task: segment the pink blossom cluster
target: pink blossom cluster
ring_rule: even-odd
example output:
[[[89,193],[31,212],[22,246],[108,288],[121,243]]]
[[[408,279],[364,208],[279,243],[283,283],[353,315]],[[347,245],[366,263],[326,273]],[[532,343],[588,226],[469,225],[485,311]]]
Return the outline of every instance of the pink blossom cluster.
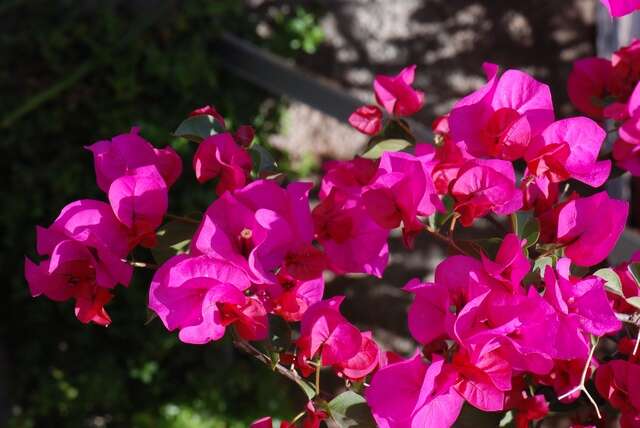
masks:
[[[168,207],[168,189],[180,176],[182,168],[181,159],[172,148],[156,149],[138,134],[138,129],[134,128],[129,133],[118,135],[110,140],[100,141],[86,148],[93,153],[97,186],[106,193],[109,203],[88,199],[78,200],[67,205],[49,228],[37,228],[37,253],[46,258],[37,265],[29,259],[25,259],[25,274],[33,297],[43,295],[58,302],[74,298],[76,317],[84,323],[93,322],[107,326],[112,321],[103,306],[112,299],[111,290],[118,284],[128,286],[132,275],[132,269],[125,257],[139,244],[146,247],[154,247],[156,240],[156,230],[161,224]]]
[[[257,148],[252,127],[244,125],[232,132],[211,105],[194,111],[187,120],[210,128],[203,135],[187,136],[197,143],[192,164],[198,183],[214,182],[213,200],[187,239],[190,244],[157,267],[149,289],[148,305],[168,331],[176,331],[180,342],[203,345],[223,338],[229,329],[235,344],[305,387],[309,400],[303,412],[280,427],[318,427],[329,418],[339,421],[337,406],[320,388],[320,370],[332,371],[360,399],[378,427],[452,427],[465,403],[485,412],[511,412],[518,428],[545,417],[553,405],[591,400],[595,405],[576,425],[597,421],[601,411],[585,385],[593,378],[599,394],[622,413],[622,428],[640,427],[640,402],[635,379],[639,372],[638,340],[622,330],[622,322],[634,324],[640,320],[640,284],[634,270],[640,254],[614,269],[597,270],[613,250],[626,224],[630,204],[611,198],[601,188],[609,178],[613,162],[600,156],[606,133],[595,120],[585,117],[556,118],[549,87],[523,72],[484,64],[487,82],[433,123],[434,141],[416,141],[405,118],[421,110],[426,95],[414,87],[416,66],[407,67],[395,76],[377,76],[373,86],[377,105],[362,106],[348,119],[355,128],[372,137],[366,153],[351,160],[326,162],[316,198],[311,181],[283,182],[260,168],[251,155]],[[98,186],[107,193],[109,203],[82,199],[67,206],[49,229],[38,228],[39,265],[26,259],[26,276],[32,293],[58,301],[75,298],[77,316],[82,322],[111,323],[104,309],[116,284],[128,285],[136,262],[129,257],[133,248],[159,246],[156,232],[166,219],[169,188],[181,174],[181,160],[171,148],[157,150],[133,131],[88,147],[94,156]],[[409,331],[418,346],[408,358],[380,348],[372,331],[363,331],[346,318],[340,308],[346,297],[325,292],[325,275],[365,274],[381,278],[389,262],[389,236],[398,229],[405,247],[413,249],[416,237],[423,233],[445,242],[452,254],[437,266],[432,280],[413,279],[403,289],[414,297],[407,316]],[[583,111],[597,119],[627,110],[619,136],[631,140],[640,89],[616,99],[626,107]],[[456,227],[470,228],[484,221],[499,230],[493,246],[479,240],[464,246],[455,236]],[[593,356],[597,345],[608,340],[617,351],[603,360]],[[570,87],[575,94],[590,89],[575,72]],[[288,326],[284,339],[274,340],[277,323]],[[271,417],[254,421],[253,428],[272,427]],[[610,70],[607,79],[627,85]],[[189,218],[175,216],[177,221],[194,222]],[[575,189],[591,189],[585,196]]]
[[[617,166],[635,176],[640,176],[640,40],[635,40],[629,45],[621,48],[614,53],[610,60],[593,57],[585,58],[575,61],[568,82],[568,93],[573,104],[581,111],[597,120],[609,122],[612,126],[611,130],[617,137],[615,141],[611,155]]]

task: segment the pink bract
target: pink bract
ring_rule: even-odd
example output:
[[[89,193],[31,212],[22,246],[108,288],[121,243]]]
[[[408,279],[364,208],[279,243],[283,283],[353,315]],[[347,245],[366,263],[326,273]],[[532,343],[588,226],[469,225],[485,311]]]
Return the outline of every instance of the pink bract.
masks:
[[[104,192],[108,192],[112,182],[135,168],[152,165],[156,167],[169,188],[179,177],[182,170],[182,162],[177,153],[170,146],[163,149],[156,149],[147,141],[138,135],[138,128],[133,128],[130,133],[121,134],[114,137],[110,140],[99,141],[86,148],[93,152],[97,183]]]
[[[286,191],[273,181],[265,180],[257,180],[241,189],[225,193],[208,208],[192,241],[191,250],[193,254],[205,254],[212,257],[226,260],[245,271],[256,283],[273,283],[277,282],[273,271],[282,265],[287,257],[293,257],[307,250],[313,238],[313,228],[308,199],[308,193],[311,187],[310,183],[295,182],[288,185]],[[317,272],[310,277],[318,277],[321,272]]]
[[[158,316],[169,331],[179,329],[179,339],[185,343],[200,344],[219,339],[223,336],[228,325],[234,324],[240,336],[248,340],[260,340],[266,337],[268,329],[266,312],[261,302],[245,295],[243,291],[251,285],[245,273],[227,262],[203,256],[178,255],[165,262],[154,276],[149,293],[149,306]]]
[[[424,227],[417,217],[422,216],[428,216],[438,211],[444,211],[444,206],[437,195],[430,173],[429,167],[425,160],[407,153],[397,152],[385,152],[381,157],[378,171],[373,181],[363,192],[362,199],[369,215],[382,227],[386,229],[394,229],[402,224],[404,244],[411,247],[415,237]]]
[[[168,207],[168,191],[164,180],[155,166],[151,165],[130,170],[128,174],[120,177],[113,181],[109,189],[108,196],[113,211],[120,222],[128,228],[130,246],[133,247],[139,242],[148,247],[154,247],[156,238],[155,231],[161,225]]]
[[[443,359],[439,358],[429,365],[423,361],[420,353],[411,358],[387,365],[376,372],[371,381],[370,385],[365,391],[365,396],[378,426],[382,428],[403,428],[428,426],[436,428],[448,428],[452,426],[461,411],[464,400],[458,393],[451,388],[455,380],[450,369],[446,367]]]
[[[555,122],[545,129],[539,137],[535,138],[527,150],[525,156],[528,172],[537,177],[545,177],[551,182],[560,182],[572,178],[594,187],[600,187],[608,178],[611,168],[611,161],[598,161],[598,156],[606,135],[605,131],[596,123],[590,119],[583,117],[576,117]]]
[[[364,134],[371,136],[378,134],[382,128],[382,111],[376,105],[366,105],[360,107],[350,115],[348,121],[351,126]]]
[[[330,268],[337,273],[366,273],[381,277],[388,263],[388,246],[387,241],[389,234],[388,229],[382,228],[372,219],[362,203],[359,199],[348,197],[335,187],[328,196],[323,199],[319,205],[315,207],[312,214],[314,222],[316,236],[319,242],[323,247],[329,261]]]
[[[449,122],[453,142],[460,145],[472,155],[479,157],[497,157],[509,160],[514,160],[522,157],[532,137],[539,133],[554,120],[554,114],[550,91],[548,86],[537,81],[525,73],[517,70],[508,70],[498,77],[497,68],[494,64],[485,64],[488,81],[485,86],[457,102],[450,113]]]
[[[308,341],[308,358],[313,358],[316,354],[320,355],[322,364],[327,365],[342,364],[354,357],[361,350],[362,336],[359,330],[351,324],[340,314],[339,307],[345,297],[339,296],[315,304],[308,308],[301,321],[300,332],[301,336],[300,341]]]
[[[609,198],[605,191],[592,196],[574,199],[565,204],[559,211],[557,222],[557,238],[559,243],[566,245],[565,254],[576,264],[580,266],[593,266],[606,258],[615,245],[623,231],[626,224],[629,208],[628,202]]]
[[[482,217],[491,212],[502,215],[510,214],[520,209],[523,204],[523,195],[521,190],[515,187],[515,174],[511,162],[495,159],[489,160],[475,159],[467,162],[461,167],[455,180],[451,186],[451,193],[456,202],[454,209],[460,214],[461,223],[465,226],[470,226],[476,218]]]
[[[415,77],[416,65],[412,65],[405,68],[396,76],[377,75],[373,84],[376,100],[379,105],[383,106],[388,113],[395,116],[411,116],[421,109],[424,103],[424,93],[411,87]]]
[[[241,147],[237,145],[230,133],[226,132],[205,138],[199,145],[193,159],[193,165],[197,180],[202,183],[219,177],[219,181],[216,187],[216,193],[220,195],[229,190],[233,190],[241,188],[246,184],[248,175],[252,167],[252,161],[247,151]]]
[[[612,17],[621,17],[630,13],[631,13],[640,8],[640,0],[601,0],[601,2],[607,9]]]
[[[591,57],[577,60],[573,63],[573,67],[568,79],[568,94],[571,101],[579,110],[585,114],[598,119],[603,118],[603,107],[599,102],[607,95],[612,66],[610,61],[602,58]]]

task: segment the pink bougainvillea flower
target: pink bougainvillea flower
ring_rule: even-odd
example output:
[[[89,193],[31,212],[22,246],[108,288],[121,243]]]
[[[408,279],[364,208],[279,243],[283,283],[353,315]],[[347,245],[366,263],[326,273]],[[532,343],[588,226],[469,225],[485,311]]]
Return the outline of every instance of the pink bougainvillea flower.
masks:
[[[338,273],[365,273],[381,277],[388,263],[389,252],[387,243],[389,231],[379,225],[372,219],[363,205],[358,199],[348,197],[337,188],[333,188],[330,194],[323,199],[314,209],[312,213],[315,229],[316,237],[326,253],[331,269]]]
[[[525,170],[525,175],[528,179],[522,181],[521,186],[523,193],[524,202],[523,207],[524,211],[533,209],[536,215],[539,215],[550,210],[558,201],[560,192],[558,183],[551,182],[547,176],[536,177],[532,176]]]
[[[423,361],[420,353],[411,358],[392,363],[378,370],[373,377],[369,386],[365,391],[365,396],[378,426],[382,428],[396,428],[419,427],[448,428],[452,426],[461,411],[464,400],[452,387],[455,381],[455,375],[444,362],[442,358],[434,358],[433,363],[429,365]]]
[[[240,125],[237,129],[233,135],[233,139],[242,147],[249,147],[253,141],[255,136],[255,131],[253,127],[249,125]]]
[[[640,251],[636,251],[628,262],[624,262],[614,268],[614,270],[618,275],[621,281],[622,289],[621,288],[622,296],[612,293],[608,295],[613,304],[614,312],[625,313],[630,315],[636,312],[637,309],[629,304],[626,300],[628,298],[640,295],[640,288],[631,274],[628,269],[630,263],[636,262],[640,262]]]
[[[376,75],[373,85],[376,99],[379,105],[383,106],[388,113],[395,116],[411,116],[421,109],[424,104],[424,93],[411,87],[415,77],[415,64],[404,68],[397,76]]]
[[[349,116],[348,121],[351,126],[364,134],[371,136],[378,134],[382,128],[382,112],[379,107],[372,105],[365,105],[360,107]]]
[[[148,247],[153,247],[155,243],[155,231],[161,224],[168,207],[168,193],[166,183],[155,166],[151,165],[130,170],[127,175],[123,175],[112,182],[108,192],[108,196],[112,209],[119,221],[127,227],[129,231],[130,246],[134,247],[139,242]]]
[[[622,414],[619,425],[623,428],[637,428],[640,423],[640,381],[640,365],[621,360],[613,360],[599,367],[596,372],[595,383],[598,391],[601,396],[608,400],[611,406],[619,410]]]
[[[509,233],[503,239],[496,256],[495,261],[490,260],[484,253],[480,253],[483,267],[489,276],[497,282],[504,286],[507,291],[518,293],[523,293],[521,282],[528,273],[531,267],[531,263],[525,255],[520,238],[513,233]]]
[[[640,83],[638,83],[635,88],[630,98],[627,106],[629,117],[622,125],[619,130],[619,139],[615,142],[613,150],[613,156],[618,166],[629,171],[634,175],[640,175]],[[640,58],[638,64],[640,67]]]
[[[511,390],[511,383],[512,369],[509,363],[496,351],[501,345],[496,341],[490,341],[481,346],[474,346],[471,350],[463,348],[453,356],[452,365],[459,378],[454,386],[455,390],[473,406],[484,411],[499,411],[504,409],[505,405],[506,393]]]
[[[361,381],[369,374],[375,370],[378,365],[380,357],[380,350],[372,336],[372,332],[362,332],[362,339],[360,349],[357,354],[349,359],[334,366],[334,370],[341,376],[352,381]]]
[[[525,155],[528,172],[537,177],[545,176],[552,182],[560,182],[572,178],[594,187],[600,187],[607,179],[611,169],[611,161],[598,161],[598,156],[606,135],[605,131],[595,122],[585,117],[577,117],[557,121],[545,129],[542,134],[533,140]]]
[[[409,281],[403,289],[414,294],[415,298],[409,310],[408,319],[409,329],[413,337],[419,342],[426,345],[439,339],[454,337],[453,328],[457,313],[471,300],[487,292],[492,280],[485,271],[480,261],[474,258],[466,256],[450,256],[436,267],[433,283],[423,283],[416,279]]]
[[[128,285],[132,275],[132,267],[122,260],[128,252],[127,231],[114,216],[109,206],[102,202],[91,200],[80,200],[67,205],[49,228],[37,228],[37,253],[48,258],[37,265],[28,259],[25,260],[25,274],[32,296],[43,295],[55,301],[74,299],[76,316],[83,323],[94,322],[101,325],[108,325],[111,321],[103,306],[112,298],[109,290],[119,284]]]
[[[640,9],[640,0],[601,0],[601,2],[607,9],[612,17],[621,17],[628,14]]]
[[[535,80],[524,72],[509,69],[498,78],[496,64],[484,64],[488,80],[485,86],[464,98],[454,105],[449,117],[450,134],[453,141],[462,145],[468,153],[478,157],[497,157],[509,160],[514,160],[522,157],[532,137],[539,133],[554,120],[553,106],[549,87]]]
[[[521,190],[515,187],[515,173],[511,162],[494,159],[490,160],[477,159],[466,162],[459,171],[457,177],[451,186],[451,192],[456,202],[454,209],[461,215],[461,223],[465,226],[470,226],[476,218],[482,217],[491,211],[501,215],[510,214],[520,209],[523,204],[523,195]]]
[[[493,290],[477,297],[467,303],[459,313],[454,326],[455,335],[458,341],[468,346],[486,343],[492,340],[498,342],[500,346],[497,351],[511,366],[514,370],[527,371],[540,374],[546,373],[551,369],[558,323],[556,311],[533,290],[527,295],[507,293],[501,290]]]
[[[182,163],[178,154],[170,146],[163,149],[156,149],[147,141],[138,135],[138,128],[133,128],[130,133],[121,134],[114,137],[110,140],[99,141],[86,148],[93,152],[97,183],[104,192],[108,192],[112,182],[121,176],[126,175],[132,170],[139,167],[152,165],[156,167],[169,188],[180,176],[182,169]]]
[[[607,96],[612,67],[610,61],[602,58],[591,57],[577,60],[573,63],[573,67],[568,79],[568,94],[571,101],[577,109],[589,116],[599,119],[603,118],[603,107],[602,100]]]
[[[346,161],[329,161],[324,164],[325,174],[322,180],[320,191],[320,199],[326,198],[334,187],[338,188],[341,192],[351,197],[360,197],[364,187],[370,184],[374,178],[378,170],[378,161],[357,157],[352,160]]]
[[[544,418],[549,412],[549,405],[545,398],[542,394],[532,396],[528,395],[527,386],[522,376],[517,376],[512,379],[512,388],[507,397],[506,408],[515,410],[515,428],[530,428],[530,423]]]
[[[226,191],[241,188],[246,184],[248,175],[252,167],[252,162],[251,158],[246,150],[237,145],[230,133],[227,132],[214,135],[203,140],[199,145],[193,159],[193,165],[197,180],[202,183],[219,177],[219,181],[216,187],[216,192],[219,196]]]
[[[244,291],[251,285],[249,279],[245,273],[228,262],[203,256],[178,255],[165,262],[155,274],[149,292],[149,306],[159,317],[170,332],[179,328],[179,339],[185,343],[200,344],[219,339],[224,335],[226,327],[233,324],[241,337],[250,340],[260,340],[265,338],[268,330],[267,315],[261,302],[245,295]]]
[[[634,142],[628,142],[622,139],[617,139],[614,144],[612,154],[617,166],[629,172],[634,176],[640,176],[640,141],[636,143]]]
[[[621,328],[621,323],[616,317],[606,296],[603,279],[593,276],[578,280],[571,280],[569,270],[571,262],[568,258],[562,258],[557,263],[557,276],[552,267],[547,266],[544,275],[546,289],[544,297],[557,311],[559,320],[558,333],[558,341],[555,356],[562,359],[586,359],[590,348],[588,341],[587,332],[599,336],[617,331]]]
[[[606,258],[615,245],[623,231],[626,224],[629,208],[628,202],[609,198],[605,191],[591,196],[574,199],[565,204],[559,211],[557,221],[557,231],[556,235],[559,243],[565,245],[565,254],[576,264],[580,266],[593,266]]]
[[[458,144],[454,143],[450,136],[450,132],[448,122],[448,116],[443,116],[435,120],[432,126],[435,137],[435,146],[430,144],[416,144],[415,151],[416,155],[432,161],[431,170],[432,177],[438,194],[444,195],[448,193],[450,184],[457,176],[460,169],[466,161],[473,159],[473,157],[464,151]]]
[[[422,283],[415,278],[405,285],[404,290],[408,291],[414,294],[415,298],[409,309],[408,318],[408,324],[411,334],[416,340],[422,344],[428,344],[438,339],[449,337],[455,320],[455,316],[451,309],[452,301],[449,290],[444,284],[438,283]]]
[[[403,238],[406,246],[411,247],[415,236],[424,229],[424,225],[419,221],[418,216],[429,216],[437,211],[444,211],[444,206],[437,195],[428,167],[422,159],[407,153],[397,152],[385,152],[381,157],[378,171],[374,180],[362,194],[362,199],[369,214],[380,226],[386,229],[393,229],[403,224]]]
[[[313,237],[313,226],[308,199],[308,193],[311,187],[310,183],[295,182],[288,185],[285,190],[272,180],[257,180],[241,189],[225,193],[208,208],[192,241],[191,248],[192,254],[202,254],[227,260],[247,272],[256,283],[277,283],[274,272],[290,257],[292,261],[305,254],[310,255],[306,252]],[[306,279],[319,276],[320,271],[311,276],[307,270],[305,274]],[[322,264],[313,262],[309,266],[322,266]],[[306,257],[307,262],[312,262]]]
[[[327,300],[316,303],[307,309],[301,321],[300,332],[302,342],[308,341],[308,358],[313,359],[315,355],[320,355],[322,365],[331,365],[344,363],[358,354],[362,345],[362,336],[359,330],[345,319],[339,312],[340,303],[344,300],[344,296],[337,296]]]
[[[222,115],[218,112],[214,106],[210,105],[207,105],[196,109],[189,113],[190,117],[202,115],[212,116],[224,129],[225,125],[225,121]]]
[[[303,315],[310,306],[322,300],[324,289],[324,281],[322,277],[306,281],[302,281],[294,278],[280,271],[277,276],[278,280],[278,285],[282,288],[276,296],[272,296],[273,312],[287,321],[291,322],[300,321]]]
[[[612,72],[610,84],[612,94],[616,97],[619,102],[626,103],[640,79],[640,40],[634,39],[632,43],[617,50],[611,57]],[[636,4],[640,4],[637,0],[633,0]]]

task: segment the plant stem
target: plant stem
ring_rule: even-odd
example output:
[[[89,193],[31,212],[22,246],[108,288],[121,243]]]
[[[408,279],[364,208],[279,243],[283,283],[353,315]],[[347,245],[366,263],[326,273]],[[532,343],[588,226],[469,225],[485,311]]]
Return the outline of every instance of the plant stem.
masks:
[[[122,260],[134,267],[151,269],[156,270],[159,266],[156,264],[147,263],[134,261],[130,260]]]
[[[320,371],[322,366],[320,358],[319,358],[317,362],[315,374],[315,387],[316,395],[317,397],[320,393]]]
[[[185,223],[192,224],[196,224],[196,225],[200,224],[200,221],[189,218],[190,217],[180,216],[168,213],[164,216],[169,219],[179,221]]]
[[[576,392],[581,391],[586,395],[588,399],[594,407],[597,415],[598,419],[602,419],[602,416],[600,412],[599,407],[591,395],[586,388],[585,385],[586,380],[588,371],[592,361],[594,353],[599,341],[600,337],[597,337],[595,342],[592,346],[589,353],[585,366],[582,371],[580,383],[577,386],[566,393],[558,397],[558,400],[561,400],[570,396]]]
[[[452,248],[460,254],[469,256],[469,254],[457,245],[454,240],[449,237],[442,234],[437,231],[432,229],[428,227],[426,227],[426,231],[434,237],[446,243]]]

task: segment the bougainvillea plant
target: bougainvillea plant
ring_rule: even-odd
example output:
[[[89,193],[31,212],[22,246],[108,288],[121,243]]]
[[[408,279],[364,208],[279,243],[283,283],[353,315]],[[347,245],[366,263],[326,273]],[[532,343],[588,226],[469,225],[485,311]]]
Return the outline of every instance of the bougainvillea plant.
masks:
[[[569,78],[570,99],[587,117],[556,118],[549,87],[521,71],[485,64],[486,84],[456,103],[448,114],[434,121],[432,141],[417,141],[406,119],[424,106],[425,94],[413,87],[416,66],[407,67],[395,76],[378,76],[373,84],[377,104],[359,107],[348,120],[354,128],[371,137],[366,151],[352,160],[327,162],[314,202],[309,201],[314,182],[287,182],[266,149],[255,142],[250,125],[231,130],[212,105],[193,111],[173,133],[198,145],[192,164],[198,183],[216,182],[211,204],[199,217],[168,214],[168,191],[182,173],[181,159],[170,147],[159,149],[138,135],[138,128],[87,147],[94,157],[97,186],[105,192],[104,200],[78,200],[67,205],[49,228],[37,227],[38,261],[25,260],[25,274],[32,295],[75,302],[75,315],[82,323],[111,324],[106,308],[115,286],[128,286],[135,267],[156,269],[149,290],[148,306],[166,328],[187,344],[203,345],[231,334],[237,347],[299,385],[308,397],[307,406],[280,427],[317,427],[329,420],[340,427],[451,427],[465,404],[486,412],[503,412],[502,426],[527,427],[570,402],[583,411],[571,413],[574,426],[600,426],[618,410],[622,427],[640,427],[640,359],[638,332],[640,317],[640,251],[624,264],[607,268],[606,260],[624,230],[629,204],[609,197],[603,187],[616,172],[640,175],[640,41],[616,51],[611,60],[588,58],[577,61]],[[403,287],[413,298],[406,321],[417,347],[412,355],[398,355],[377,345],[374,332],[360,330],[340,313],[344,296],[325,297],[324,273],[382,275],[389,261],[389,232],[399,228],[406,248],[423,232],[444,243],[451,254],[437,266],[431,282],[416,278]],[[473,241],[456,239],[455,231],[486,220],[495,227],[494,238]],[[320,373],[324,369],[345,380],[343,392],[331,395],[322,389]],[[133,260],[132,253],[136,247],[150,248],[155,261]],[[269,416],[252,423],[255,428],[273,427]],[[603,147],[608,133],[617,135],[612,151]]]

